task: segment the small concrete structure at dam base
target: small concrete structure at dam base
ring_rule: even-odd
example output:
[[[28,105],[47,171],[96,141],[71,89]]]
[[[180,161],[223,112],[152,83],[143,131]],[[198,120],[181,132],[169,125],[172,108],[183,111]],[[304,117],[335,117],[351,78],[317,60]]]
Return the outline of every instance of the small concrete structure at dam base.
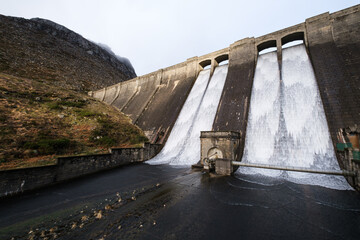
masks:
[[[231,162],[239,158],[239,154],[240,134],[236,132],[216,131],[202,131],[200,136],[201,146],[201,156],[200,163],[204,169],[209,171],[215,169],[215,172],[220,175],[231,175],[237,168],[232,166]]]

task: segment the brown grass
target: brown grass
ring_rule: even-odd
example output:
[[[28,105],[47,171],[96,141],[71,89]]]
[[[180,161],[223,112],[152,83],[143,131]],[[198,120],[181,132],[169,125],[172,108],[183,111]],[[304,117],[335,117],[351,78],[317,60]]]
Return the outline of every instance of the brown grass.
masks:
[[[16,77],[0,73],[0,143],[0,169],[34,166],[52,164],[57,155],[68,155],[106,152],[109,147],[129,147],[138,146],[147,140],[142,131],[131,123],[129,118],[112,107],[81,93],[52,86],[48,82]]]

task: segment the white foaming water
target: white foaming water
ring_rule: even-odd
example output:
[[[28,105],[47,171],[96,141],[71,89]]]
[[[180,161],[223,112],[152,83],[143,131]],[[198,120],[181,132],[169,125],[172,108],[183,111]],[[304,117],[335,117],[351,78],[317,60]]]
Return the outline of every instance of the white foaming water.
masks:
[[[313,70],[304,45],[300,44],[283,50],[282,81],[280,81],[276,51],[259,56],[254,79],[244,151],[243,162],[317,169],[336,170],[340,169],[337,162],[328,129],[326,119]],[[317,185],[337,189],[351,189],[344,177],[315,174],[248,168],[240,168],[237,172],[248,174],[261,174],[269,176],[284,178],[295,183]]]
[[[167,163],[171,165],[189,165],[197,163],[200,159],[200,131],[210,131],[215,117],[218,105],[227,74],[228,67],[227,65],[223,65],[216,68],[212,77],[209,83],[210,70],[203,70],[198,77],[180,113],[178,118],[162,151],[155,157],[146,162],[150,164],[163,164]]]
[[[278,130],[280,111],[280,104],[279,100],[280,90],[280,77],[278,67],[277,56],[276,52],[271,52],[259,56],[255,72],[253,87],[250,105],[250,110],[247,129],[247,133],[245,146],[246,146],[244,154],[250,157],[252,163],[259,163],[268,162],[270,157],[274,154],[275,139],[274,136]]]

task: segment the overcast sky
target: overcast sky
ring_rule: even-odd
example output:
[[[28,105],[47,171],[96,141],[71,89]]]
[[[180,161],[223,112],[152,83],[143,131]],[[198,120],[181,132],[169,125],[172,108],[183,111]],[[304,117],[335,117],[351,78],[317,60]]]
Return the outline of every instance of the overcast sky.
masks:
[[[227,47],[232,43],[246,37],[258,37],[305,21],[305,19],[325,12],[334,12],[360,3],[360,0],[305,0],[299,1],[283,0],[192,0],[41,0],[0,0],[0,14],[28,18],[38,17],[48,19],[65,26],[90,40],[108,45],[119,56],[127,57],[134,67],[137,75],[141,75],[182,62],[191,57],[200,56]]]

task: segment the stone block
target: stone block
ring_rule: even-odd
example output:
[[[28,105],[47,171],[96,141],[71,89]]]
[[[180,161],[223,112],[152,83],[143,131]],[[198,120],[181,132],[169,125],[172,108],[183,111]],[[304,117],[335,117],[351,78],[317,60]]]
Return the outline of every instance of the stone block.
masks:
[[[233,172],[233,168],[232,161],[229,159],[216,159],[215,164],[215,170],[216,174],[221,175],[231,175]]]

